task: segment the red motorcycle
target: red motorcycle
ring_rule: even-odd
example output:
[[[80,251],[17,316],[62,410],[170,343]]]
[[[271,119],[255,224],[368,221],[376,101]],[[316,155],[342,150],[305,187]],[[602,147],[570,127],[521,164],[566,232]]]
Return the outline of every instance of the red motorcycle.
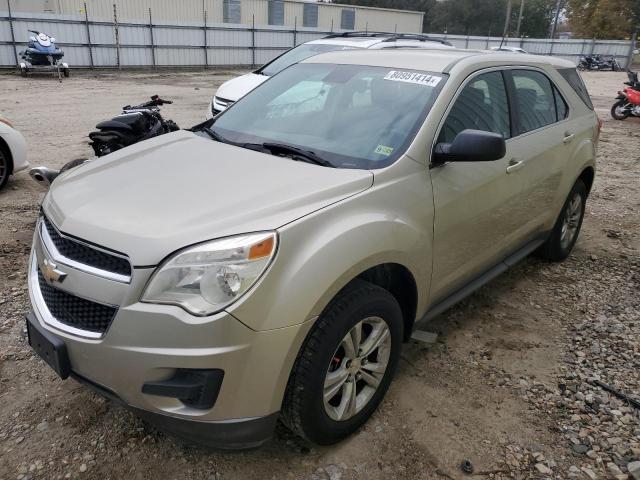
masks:
[[[611,108],[611,116],[617,120],[623,120],[630,116],[640,117],[640,84],[637,72],[627,71],[629,81],[624,83],[629,86],[622,91],[618,92],[617,100]]]

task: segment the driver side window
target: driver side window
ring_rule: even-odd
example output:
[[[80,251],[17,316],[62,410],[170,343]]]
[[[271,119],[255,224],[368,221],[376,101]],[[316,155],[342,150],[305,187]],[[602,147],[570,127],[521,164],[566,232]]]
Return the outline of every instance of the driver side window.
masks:
[[[502,74],[498,71],[477,75],[463,89],[458,96],[442,128],[437,143],[451,143],[457,134],[466,129],[480,130],[502,134],[505,139],[510,138],[510,124],[507,94]]]

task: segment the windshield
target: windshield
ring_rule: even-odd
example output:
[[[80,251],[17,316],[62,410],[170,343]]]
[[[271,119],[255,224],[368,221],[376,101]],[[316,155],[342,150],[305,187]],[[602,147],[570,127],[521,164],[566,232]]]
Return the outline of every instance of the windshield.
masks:
[[[266,76],[272,76],[293,64],[315,55],[325,52],[340,50],[348,50],[356,47],[333,44],[303,44],[289,50],[261,68],[256,72]]]
[[[445,80],[444,75],[382,67],[304,63],[291,66],[254,90],[218,117],[212,127],[215,134],[229,142],[242,144],[261,145],[274,142],[310,151],[333,166],[343,168],[376,169],[389,165],[399,157],[408,146],[426,116]]]

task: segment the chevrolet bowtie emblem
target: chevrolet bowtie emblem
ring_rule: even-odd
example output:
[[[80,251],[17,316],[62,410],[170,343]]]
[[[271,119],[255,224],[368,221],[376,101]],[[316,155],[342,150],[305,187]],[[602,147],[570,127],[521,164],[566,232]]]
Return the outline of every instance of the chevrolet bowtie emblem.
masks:
[[[51,283],[55,282],[62,283],[68,274],[63,272],[56,269],[57,265],[48,259],[44,259],[43,265],[41,270],[42,274],[47,281],[47,282]]]

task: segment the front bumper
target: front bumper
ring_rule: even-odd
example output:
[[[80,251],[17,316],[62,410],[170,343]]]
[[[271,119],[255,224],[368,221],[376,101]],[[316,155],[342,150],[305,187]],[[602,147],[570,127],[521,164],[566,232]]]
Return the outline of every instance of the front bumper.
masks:
[[[96,276],[58,262],[56,268],[67,275],[63,282],[50,284],[56,288],[85,299],[118,305],[117,313],[107,331],[101,336],[84,336],[82,331],[67,328],[52,316],[43,297],[38,280],[38,272],[50,255],[36,233],[30,264],[29,293],[33,311],[33,320],[41,328],[61,339],[65,344],[72,375],[122,403],[153,423],[180,436],[219,447],[240,448],[259,445],[269,438],[273,430],[291,368],[310,322],[282,329],[258,332],[247,327],[226,311],[207,317],[195,317],[176,306],[139,303],[138,299],[153,269],[134,269],[129,285]],[[195,408],[177,398],[142,393],[142,386],[148,382],[159,382],[172,378],[179,369],[213,369],[224,370],[224,377],[213,408]]]

